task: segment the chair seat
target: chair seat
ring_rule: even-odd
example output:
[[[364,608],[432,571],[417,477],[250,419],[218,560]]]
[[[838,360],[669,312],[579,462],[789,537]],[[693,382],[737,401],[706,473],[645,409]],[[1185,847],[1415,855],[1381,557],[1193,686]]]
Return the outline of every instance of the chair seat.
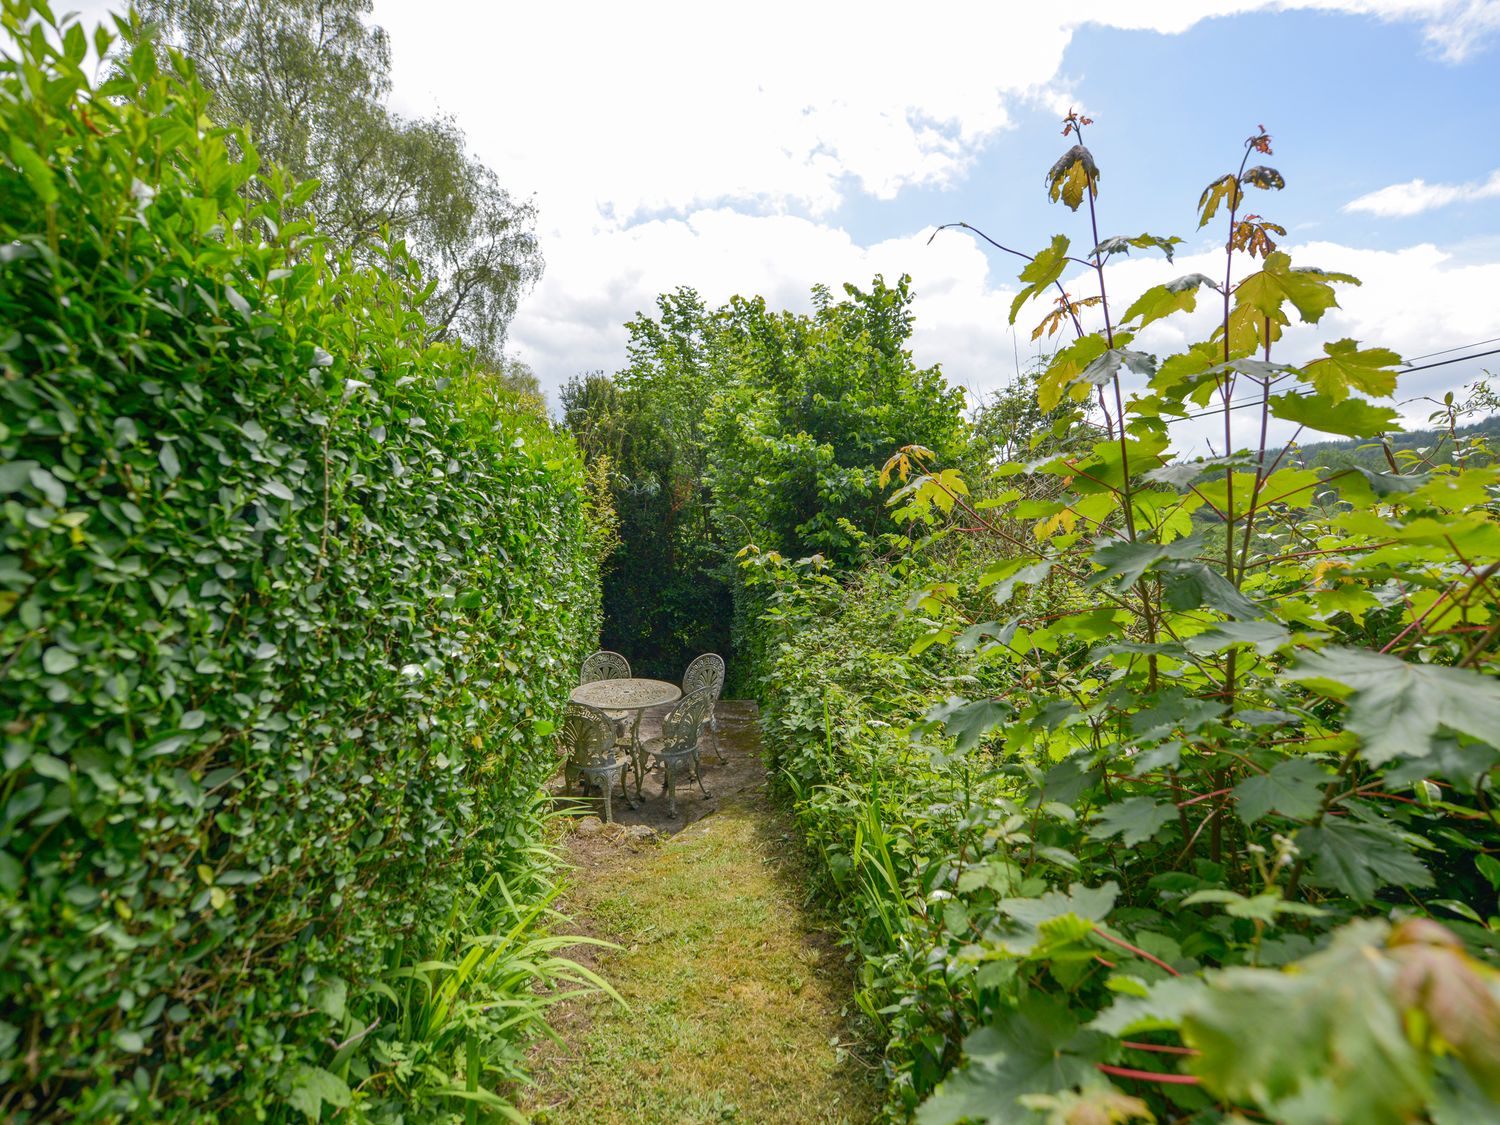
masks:
[[[699,748],[696,744],[671,743],[666,737],[659,736],[642,741],[642,750],[647,754],[659,756],[664,753],[676,755],[687,755],[697,752]]]

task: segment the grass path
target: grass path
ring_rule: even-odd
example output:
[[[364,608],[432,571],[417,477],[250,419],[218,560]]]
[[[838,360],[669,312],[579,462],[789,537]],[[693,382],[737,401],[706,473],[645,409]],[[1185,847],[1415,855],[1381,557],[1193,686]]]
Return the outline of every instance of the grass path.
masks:
[[[679,803],[691,824],[659,843],[631,840],[619,825],[592,836],[570,835],[565,843],[575,870],[563,908],[583,931],[625,947],[618,951],[579,950],[618,990],[629,1010],[601,996],[568,1001],[553,1014],[565,1047],[545,1043],[531,1060],[538,1081],[523,1103],[537,1125],[670,1122],[817,1123],[864,1125],[874,1118],[881,1095],[870,1066],[853,1055],[844,1013],[852,988],[841,953],[811,921],[803,905],[807,885],[789,824],[767,799],[753,706],[724,703],[720,714],[727,765],[706,762],[705,781],[716,799],[705,803],[696,789],[679,788]],[[646,810],[624,822],[660,820],[649,779]]]

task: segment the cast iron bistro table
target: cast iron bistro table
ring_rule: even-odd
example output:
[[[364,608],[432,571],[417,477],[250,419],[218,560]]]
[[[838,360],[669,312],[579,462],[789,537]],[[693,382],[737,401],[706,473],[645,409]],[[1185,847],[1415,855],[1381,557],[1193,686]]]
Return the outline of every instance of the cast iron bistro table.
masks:
[[[635,712],[631,727],[631,759],[637,787],[637,798],[641,796],[643,768],[639,728],[642,711],[650,707],[673,703],[683,695],[678,686],[669,682],[643,678],[625,678],[600,680],[578,686],[570,694],[570,699],[574,702],[594,707],[607,712]]]

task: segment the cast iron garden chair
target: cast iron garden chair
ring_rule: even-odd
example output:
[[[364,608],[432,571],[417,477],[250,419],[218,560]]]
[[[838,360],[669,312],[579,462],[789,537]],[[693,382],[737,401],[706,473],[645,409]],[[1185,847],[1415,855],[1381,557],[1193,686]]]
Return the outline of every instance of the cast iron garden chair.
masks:
[[[669,815],[676,817],[676,773],[681,766],[688,765],[705,798],[710,797],[703,785],[699,757],[699,736],[712,704],[712,697],[708,689],[699,689],[686,695],[676,703],[663,719],[661,737],[649,740],[642,746],[646,756],[662,763],[664,771],[663,793],[669,796]]]
[[[569,791],[580,778],[585,792],[590,782],[598,788],[603,798],[605,822],[612,821],[612,791],[617,779],[626,802],[634,809],[626,787],[625,772],[630,764],[629,756],[617,754],[615,724],[603,711],[583,704],[569,702],[559,733],[560,742],[567,755],[565,767],[565,785]]]
[[[721,749],[715,711],[725,682],[725,661],[716,654],[705,654],[697,657],[690,663],[683,677],[682,688],[684,696],[701,689],[709,691],[711,696],[707,722],[713,734],[713,742],[715,754],[721,762],[726,761]]]
[[[600,650],[587,657],[582,665],[579,681],[580,685],[608,679],[629,679],[632,675],[629,663],[622,654],[606,650]]]

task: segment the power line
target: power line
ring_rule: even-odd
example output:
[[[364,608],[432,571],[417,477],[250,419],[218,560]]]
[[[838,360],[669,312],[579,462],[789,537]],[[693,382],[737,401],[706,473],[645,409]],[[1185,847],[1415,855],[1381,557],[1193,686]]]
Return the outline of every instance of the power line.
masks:
[[[1409,366],[1402,369],[1399,374],[1406,374],[1472,359],[1477,359],[1500,354],[1500,348],[1417,366]],[[1203,417],[1222,414],[1226,407],[1219,407],[1168,419],[1169,422],[1183,421]],[[1231,411],[1262,406],[1263,402],[1258,397],[1231,404],[1226,409]],[[1294,389],[1290,393],[1305,397],[1315,392]],[[1434,355],[1446,354],[1443,352],[1428,353]],[[1472,344],[1464,347],[1477,346]]]
[[[1500,343],[1500,336],[1467,344],[1409,357],[1408,362],[1429,358],[1434,356],[1443,355],[1473,347],[1477,347],[1492,343]]]

